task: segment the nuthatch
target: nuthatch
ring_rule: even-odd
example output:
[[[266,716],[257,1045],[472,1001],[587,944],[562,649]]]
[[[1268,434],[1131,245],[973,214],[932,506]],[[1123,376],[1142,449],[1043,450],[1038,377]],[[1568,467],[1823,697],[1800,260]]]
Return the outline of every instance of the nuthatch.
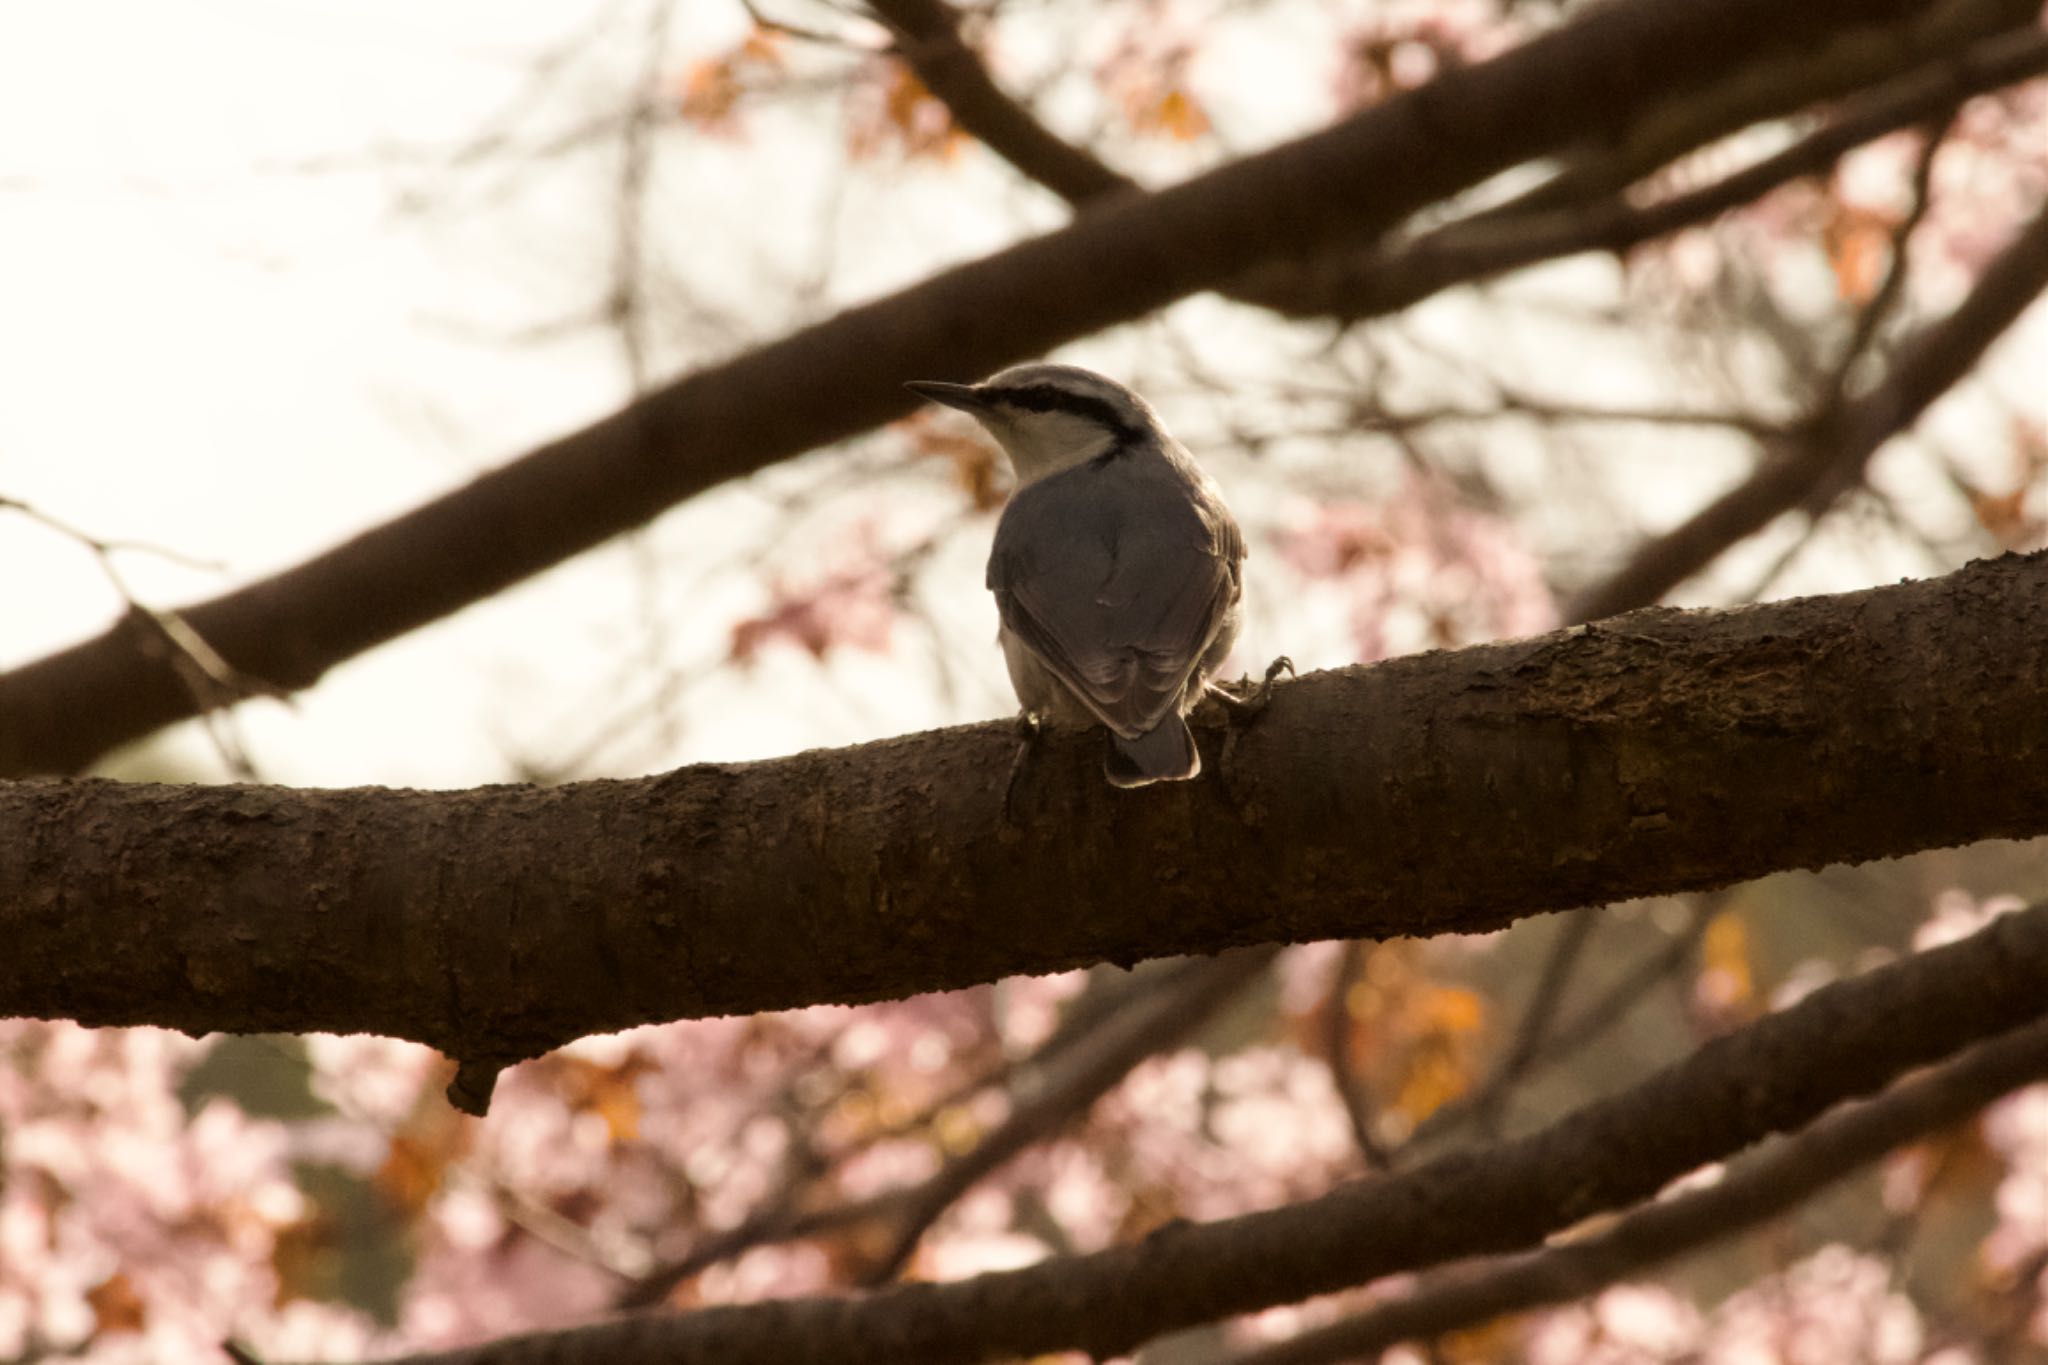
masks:
[[[1100,374],[1065,364],[1029,364],[1008,369],[977,385],[911,381],[911,391],[974,416],[1007,452],[1019,483],[997,524],[987,576],[1002,618],[999,638],[1015,691],[1028,717],[1066,724],[1101,724],[1112,738],[1104,770],[1119,788],[1194,777],[1201,771],[1200,756],[1184,718],[1230,650],[1239,628],[1244,539],[1217,489],[1139,395]]]

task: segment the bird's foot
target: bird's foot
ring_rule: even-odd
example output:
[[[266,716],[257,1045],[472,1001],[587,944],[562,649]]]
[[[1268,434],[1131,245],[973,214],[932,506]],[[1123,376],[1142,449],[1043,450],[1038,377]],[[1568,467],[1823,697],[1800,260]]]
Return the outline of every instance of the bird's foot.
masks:
[[[1210,683],[1206,690],[1220,701],[1234,719],[1248,719],[1260,713],[1269,702],[1277,677],[1283,672],[1292,677],[1297,676],[1295,666],[1288,656],[1282,655],[1275,658],[1265,671],[1262,680],[1255,684],[1246,676],[1235,684]]]
[[[1015,824],[1014,799],[1018,781],[1026,766],[1030,754],[1037,744],[1044,728],[1039,717],[1027,710],[1017,716],[1015,725],[1018,742],[1010,767],[1004,790],[1002,813],[1005,824]]]
[[[1235,692],[1220,684],[1210,684],[1207,690],[1223,704],[1228,718],[1223,745],[1218,764],[1220,778],[1227,794],[1242,816],[1246,815],[1245,803],[1239,798],[1235,778],[1234,757],[1240,734],[1269,704],[1276,679],[1283,671],[1291,677],[1297,674],[1290,657],[1283,655],[1275,658],[1267,668],[1261,681],[1253,685],[1248,675],[1235,685]]]

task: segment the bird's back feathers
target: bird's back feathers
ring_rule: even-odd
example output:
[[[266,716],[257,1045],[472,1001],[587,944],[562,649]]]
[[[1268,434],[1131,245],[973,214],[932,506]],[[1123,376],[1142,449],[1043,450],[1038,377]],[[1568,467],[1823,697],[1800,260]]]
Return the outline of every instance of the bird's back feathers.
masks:
[[[1200,668],[1213,667],[1230,645],[1223,633],[1234,632],[1243,539],[1219,497],[1207,496],[1207,480],[1184,453],[1150,438],[1031,484],[1015,495],[999,522],[987,575],[1004,623],[1111,733],[1127,741],[1152,740],[1162,729],[1185,730],[1178,721]]]

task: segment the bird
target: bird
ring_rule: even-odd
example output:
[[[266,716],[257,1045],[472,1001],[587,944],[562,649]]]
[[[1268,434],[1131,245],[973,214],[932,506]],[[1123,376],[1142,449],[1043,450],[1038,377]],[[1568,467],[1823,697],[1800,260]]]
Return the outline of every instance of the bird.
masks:
[[[1032,363],[1008,368],[976,384],[913,380],[905,386],[922,398],[969,413],[1002,446],[1016,474],[1016,487],[997,523],[986,578],[1000,615],[999,643],[1027,725],[1100,726],[1109,733],[1106,779],[1119,789],[1194,778],[1202,771],[1201,757],[1185,719],[1232,648],[1240,626],[1245,539],[1218,489],[1140,395],[1105,375],[1068,364]]]

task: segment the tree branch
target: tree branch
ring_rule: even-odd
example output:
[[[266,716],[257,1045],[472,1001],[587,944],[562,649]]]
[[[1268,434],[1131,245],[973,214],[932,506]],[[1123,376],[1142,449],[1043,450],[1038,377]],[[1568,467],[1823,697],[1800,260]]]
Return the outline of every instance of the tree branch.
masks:
[[[1205,1224],[1172,1224],[1137,1244],[953,1283],[904,1285],[855,1299],[801,1299],[712,1308],[677,1318],[639,1317],[495,1341],[479,1348],[408,1357],[404,1365],[538,1365],[545,1361],[600,1359],[616,1365],[920,1363],[1005,1359],[1072,1347],[1109,1357],[1167,1331],[1362,1284],[1399,1270],[1525,1247],[1590,1215],[1647,1198],[1671,1180],[1769,1135],[1801,1126],[1843,1099],[1875,1091],[1908,1069],[2037,1020],[2048,979],[2048,905],[2002,917],[1970,938],[1834,984],[1535,1134],[1479,1154],[1453,1153],[1403,1174],[1363,1179],[1301,1204]]]
[[[955,123],[1028,178],[1076,206],[1112,193],[1139,189],[1135,182],[1047,130],[1030,112],[1000,89],[959,32],[957,13],[943,0],[869,0],[868,8],[897,34],[899,53],[930,92],[945,105]]]
[[[1964,301],[1946,317],[1927,325],[1904,343],[1885,378],[1867,393],[1841,403],[1830,402],[1786,448],[1763,460],[1747,479],[1673,529],[1640,547],[1626,565],[1568,609],[1575,619],[1598,619],[1625,603],[1653,601],[1699,571],[1724,550],[1826,489],[1853,485],[1884,442],[1914,424],[1929,405],[1959,380],[2048,286],[2048,206],[1989,264]]]
[[[1391,1301],[1278,1344],[1239,1355],[1229,1365],[1319,1365],[1323,1362],[1370,1358],[1399,1342],[1477,1326],[1500,1315],[1578,1299],[1695,1248],[1777,1216],[1898,1147],[1957,1122],[2014,1089],[2048,1076],[2048,1022],[2040,1022],[1977,1046],[1921,1076],[1900,1082],[1875,1099],[1845,1106],[1784,1143],[1759,1154],[1711,1186],[1646,1205],[1589,1239],[1447,1270]]]
[[[1550,635],[1331,671],[1282,686],[1212,777],[1126,795],[1100,781],[1100,734],[1049,736],[1016,787],[1016,821],[1003,816],[1012,727],[996,721],[753,764],[703,764],[645,780],[452,791],[334,791],[37,781],[0,786],[0,1013],[234,1031],[380,1031],[499,1065],[585,1034],[667,1019],[895,997],[1029,973],[1268,942],[1490,929],[1529,913],[1725,884],[1770,872],[2048,831],[2048,551],[1979,563],[1941,579],[1715,613],[1654,610]],[[1203,744],[1216,755],[1220,717],[1203,717]]]
[[[1358,261],[1349,280],[1333,283],[1327,306],[1345,316],[1364,317],[1407,306],[1444,288],[1588,250],[1619,254],[1679,229],[1712,220],[1790,182],[1827,173],[1846,153],[1879,137],[1939,115],[1966,99],[2048,72],[2048,35],[2031,28],[1987,40],[1953,59],[1907,75],[1846,103],[1827,123],[1781,151],[1713,183],[1643,205],[1622,194],[1556,209],[1496,214],[1453,223],[1390,251],[1385,262]]]
[[[1966,99],[2048,71],[2048,35],[2029,25],[1899,75],[1897,68],[1996,23],[2002,14],[1982,5],[1956,4],[1935,15],[1923,41],[1889,52],[1849,43],[1832,71],[1816,71],[1811,52],[1767,81],[1740,72],[1728,82],[1733,92],[1661,131],[1655,147],[1631,145],[1581,164],[1517,200],[1397,243],[1340,252],[1306,265],[1269,263],[1250,287],[1231,290],[1236,297],[1293,316],[1356,319],[1397,311],[1446,288],[1549,259],[1594,250],[1619,253],[1660,235],[1716,217],[1795,179],[1825,173],[1847,152],[1889,132],[1950,112]],[[1075,206],[1138,186],[1128,177],[1053,134],[999,88],[959,32],[957,13],[943,0],[870,0],[870,8],[898,34],[901,53],[960,126],[1021,173]],[[1645,206],[1620,190],[1674,156],[1784,110],[1876,79],[1885,83],[1847,102],[1826,124],[1780,152],[1711,185]]]
[[[1116,195],[1063,229],[949,271],[650,393],[624,410],[273,577],[179,613],[237,671],[286,690],[308,686],[339,661],[471,603],[635,526],[680,500],[803,451],[843,439],[909,411],[905,376],[972,377],[1232,279],[1267,261],[1297,259],[1376,233],[1517,163],[1604,135],[1751,61],[1869,25],[1900,24],[1884,41],[1903,42],[1919,7],[1900,0],[1618,0],[1488,63],[1463,68],[1315,134],[1151,195]],[[143,657],[119,629],[0,676],[0,776],[77,770],[111,747],[191,714],[202,704],[163,660]]]

